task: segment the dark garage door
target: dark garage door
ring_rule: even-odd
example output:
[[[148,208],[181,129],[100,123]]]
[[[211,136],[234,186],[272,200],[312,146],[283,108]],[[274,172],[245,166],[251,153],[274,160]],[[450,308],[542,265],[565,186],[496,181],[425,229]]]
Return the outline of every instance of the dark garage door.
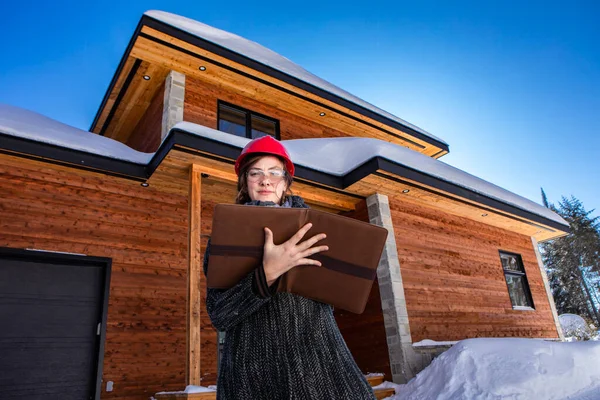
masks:
[[[94,399],[99,388],[98,379],[101,369],[104,335],[106,299],[107,295],[106,284],[109,280],[110,260],[106,259],[41,252],[0,248],[0,400],[15,399],[42,400],[57,399]]]

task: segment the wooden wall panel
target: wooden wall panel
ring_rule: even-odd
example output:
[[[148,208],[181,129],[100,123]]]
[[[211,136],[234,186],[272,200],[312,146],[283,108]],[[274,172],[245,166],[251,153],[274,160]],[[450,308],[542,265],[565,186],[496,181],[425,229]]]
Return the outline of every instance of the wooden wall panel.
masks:
[[[305,138],[344,137],[349,135],[341,131],[314,122],[265,104],[251,98],[240,95],[227,88],[214,86],[208,83],[186,75],[186,81],[184,115],[184,120],[217,129],[217,101],[222,100],[279,120],[280,124],[281,140]]]
[[[145,189],[136,182],[0,154],[0,246],[76,253],[112,258],[112,271],[103,372],[102,399],[147,399],[157,391],[182,390],[185,384],[186,318],[186,303],[188,212],[187,197],[158,192],[151,187]],[[106,384],[110,381],[114,382],[113,392],[106,392]]]
[[[162,140],[161,136],[162,126],[162,120],[164,100],[164,92],[165,86],[164,81],[156,92],[144,114],[129,137],[126,144],[136,150],[143,152],[155,152],[158,148]]]
[[[381,304],[381,300],[377,280],[375,280],[365,310],[362,314],[356,314],[336,308],[334,313],[337,323],[349,349],[362,372],[366,374],[376,372],[384,373],[386,380],[392,381],[387,342]],[[355,211],[344,213],[345,216],[368,222],[368,212],[365,201],[361,201],[357,206]]]
[[[557,332],[530,237],[455,216],[419,205],[408,203],[399,198],[389,198],[403,280],[413,343],[425,339],[443,341],[477,337],[515,337],[558,338]],[[519,311],[512,308],[499,255],[499,250],[521,254],[535,305],[535,311]]]

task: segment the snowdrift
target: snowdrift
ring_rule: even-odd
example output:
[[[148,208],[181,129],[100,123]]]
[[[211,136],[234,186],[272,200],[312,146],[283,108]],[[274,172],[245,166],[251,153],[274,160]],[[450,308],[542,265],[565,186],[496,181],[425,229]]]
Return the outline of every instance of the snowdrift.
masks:
[[[470,339],[459,342],[434,360],[430,365],[407,384],[402,386],[393,399],[412,400],[434,399],[441,400],[471,399],[488,400],[513,399],[545,399],[550,400],[588,398],[590,392],[600,394],[600,342],[595,341],[583,342],[551,342],[533,339]]]

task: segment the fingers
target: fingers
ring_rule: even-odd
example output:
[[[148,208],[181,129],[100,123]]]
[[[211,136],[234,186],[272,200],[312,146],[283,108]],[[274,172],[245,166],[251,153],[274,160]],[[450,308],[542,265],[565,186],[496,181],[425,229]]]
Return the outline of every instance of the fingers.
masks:
[[[316,247],[310,248],[298,254],[302,258],[308,257],[314,254],[325,251],[329,250],[329,247],[327,246],[318,246],[320,247]]]
[[[264,228],[265,236],[265,247],[267,244],[272,245],[273,243],[273,235],[272,231],[268,228],[266,227]]]
[[[317,242],[326,238],[326,234],[322,233],[314,236],[304,242],[303,242],[297,246],[299,251],[301,252],[311,247]]]
[[[322,265],[319,261],[311,259],[306,258],[302,258],[297,261],[294,266],[307,265],[321,266]]]
[[[289,239],[287,243],[291,245],[296,245],[304,236],[312,226],[312,223],[308,223],[298,230],[296,234],[295,234]]]

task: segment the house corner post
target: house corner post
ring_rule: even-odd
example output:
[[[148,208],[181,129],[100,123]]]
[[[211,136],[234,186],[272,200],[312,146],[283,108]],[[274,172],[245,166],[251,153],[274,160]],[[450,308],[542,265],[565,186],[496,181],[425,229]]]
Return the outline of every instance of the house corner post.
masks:
[[[186,345],[186,385],[201,385],[201,364],[200,360],[201,352],[201,281],[202,277],[201,238],[201,174],[200,167],[194,164],[190,167],[189,198],[189,224],[188,247],[189,256],[188,259],[187,302]]]
[[[370,223],[387,228],[388,236],[377,271],[381,302],[393,381],[399,384],[407,382],[417,374],[430,360],[425,360],[423,355],[418,353],[413,349],[404,290],[390,209],[388,197],[384,195],[376,193],[367,198],[367,204]]]
[[[565,341],[564,334],[561,327],[555,303],[549,283],[549,281],[543,262],[541,255],[539,251],[538,243],[535,237],[531,237],[532,243],[536,256],[538,264],[544,284],[546,292],[554,320],[558,335],[561,341]]]
[[[162,118],[161,141],[166,137],[172,127],[177,123],[183,121],[183,115],[185,96],[185,75],[176,71],[170,71],[165,80],[165,86]]]

